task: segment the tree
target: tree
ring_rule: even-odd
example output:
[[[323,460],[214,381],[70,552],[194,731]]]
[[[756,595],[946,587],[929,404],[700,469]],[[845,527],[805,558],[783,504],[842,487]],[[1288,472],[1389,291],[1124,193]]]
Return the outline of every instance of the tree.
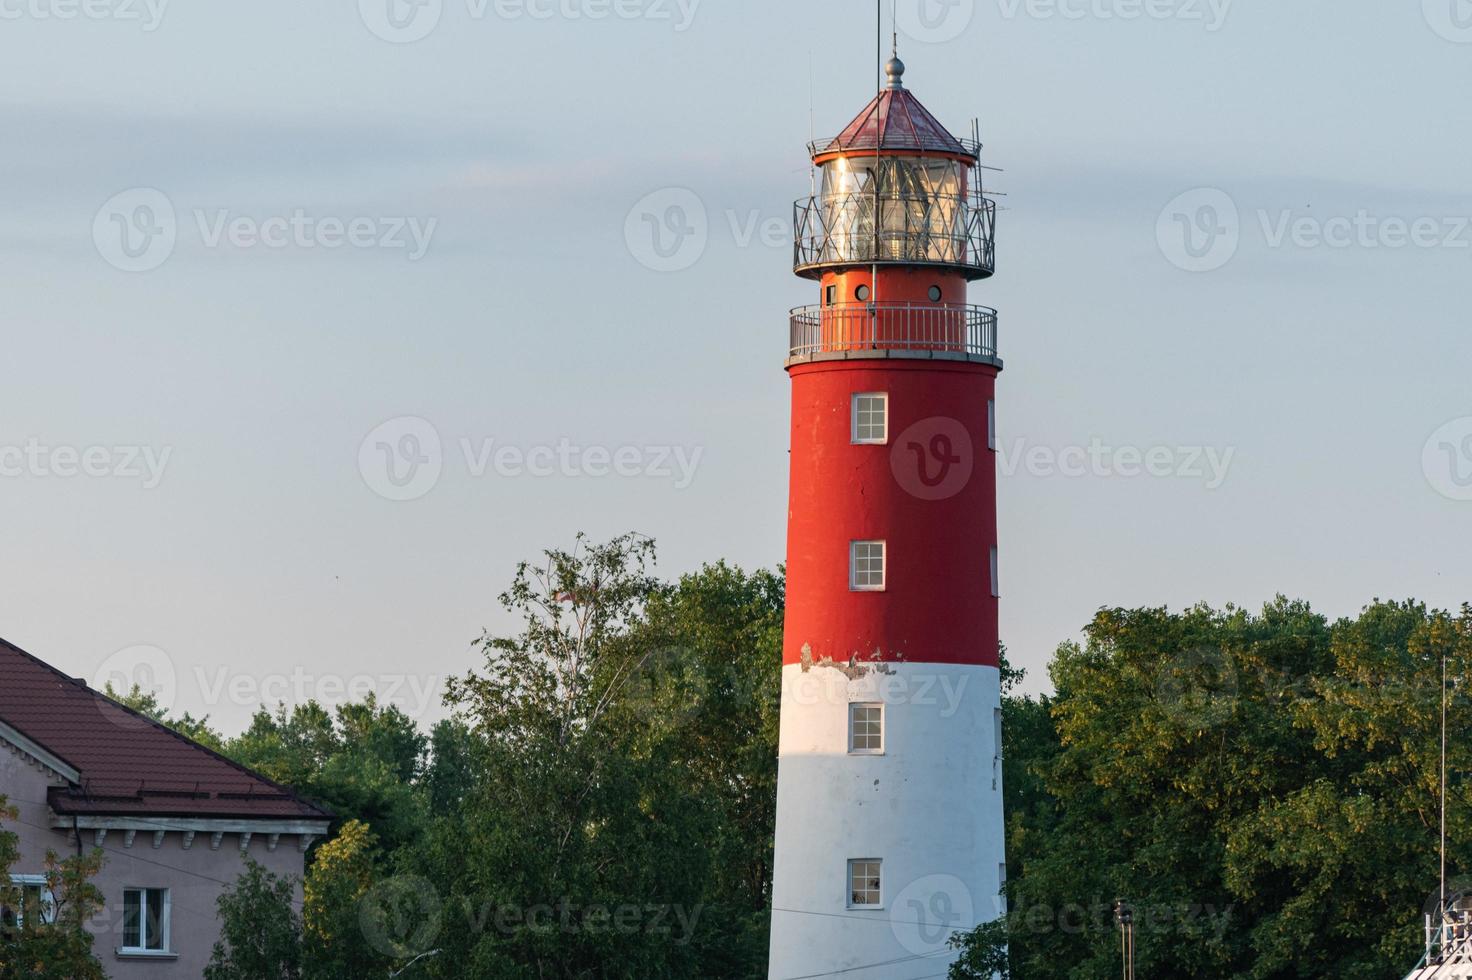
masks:
[[[1137,964],[1142,977],[1253,980],[1323,976],[1360,980],[1403,974],[1419,957],[1421,912],[1436,880],[1440,664],[1459,686],[1452,694],[1450,743],[1453,773],[1472,771],[1472,718],[1462,684],[1472,678],[1472,613],[1431,613],[1418,603],[1373,603],[1357,617],[1330,624],[1303,604],[1279,598],[1254,615],[1240,609],[1102,610],[1087,630],[1086,644],[1060,646],[1051,667],[1055,695],[1005,701],[1010,908],[1007,938],[1012,971],[1027,978],[1106,978],[1119,975],[1118,935],[1108,911],[1112,899],[1126,897],[1136,909]],[[1454,785],[1449,816],[1453,875],[1472,863],[1472,818],[1465,786]]]
[[[377,838],[365,824],[355,820],[344,824],[335,840],[321,846],[306,877],[303,916],[306,923],[304,953],[307,980],[359,980],[366,977],[387,976],[397,957],[391,952],[395,937],[390,929],[376,928],[371,916],[382,909],[366,907],[364,901],[378,877],[375,865]]]
[[[1006,919],[998,919],[978,926],[967,932],[954,934],[947,944],[950,948],[960,951],[960,955],[949,968],[946,980],[1009,980],[1011,974],[1007,949],[1008,937],[1008,925]]]
[[[424,823],[424,800],[414,784],[423,766],[428,740],[398,707],[380,705],[372,693],[362,702],[342,705],[332,713],[314,700],[288,710],[283,704],[273,713],[262,709],[254,715],[248,730],[225,746],[228,756],[325,805],[343,822],[356,819],[371,825],[386,849],[394,850],[416,839]]]
[[[427,975],[505,978],[659,977],[747,977],[760,973],[765,956],[782,592],[780,577],[715,565],[669,586],[652,577],[653,545],[631,534],[600,545],[580,537],[572,551],[549,551],[538,565],[522,564],[501,602],[522,621],[515,635],[483,637],[481,668],[451,684],[448,699],[474,746],[467,748],[447,729],[434,752],[452,774],[458,760],[472,760],[474,775],[451,780],[468,788],[458,809],[435,817],[423,849],[397,866],[401,876],[417,875],[431,882],[445,923],[436,940],[445,951],[419,966]]]
[[[222,936],[214,946],[211,960],[204,973],[205,980],[301,980],[302,926],[295,909],[296,880],[286,876],[276,876],[251,859],[246,858],[246,869],[231,887],[216,900]]]
[[[104,862],[101,850],[62,859],[48,850],[45,869],[46,889],[50,896],[49,914],[43,913],[44,905],[10,882],[10,868],[18,857],[16,836],[0,827],[0,980],[47,980],[60,977],[69,980],[104,980],[105,974],[93,951],[94,937],[85,927],[104,906],[103,894],[91,883]],[[16,820],[19,814],[0,796],[0,820]]]
[[[210,726],[208,716],[197,719],[187,712],[177,717],[170,716],[166,710],[158,704],[156,692],[144,691],[136,682],[127,693],[118,692],[109,681],[102,692],[108,697],[183,735],[188,738],[217,752],[224,752],[226,740]]]

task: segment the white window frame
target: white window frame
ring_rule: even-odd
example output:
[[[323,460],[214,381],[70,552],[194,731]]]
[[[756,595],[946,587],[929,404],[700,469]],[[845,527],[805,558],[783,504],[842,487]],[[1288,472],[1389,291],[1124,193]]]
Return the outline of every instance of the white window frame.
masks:
[[[51,891],[47,877],[43,874],[13,874],[8,877],[12,885],[21,890],[21,907],[14,911],[17,926],[23,926],[25,919],[25,890],[31,888],[39,889],[43,924],[54,923],[56,915],[56,903],[54,895]]]
[[[856,592],[884,592],[887,584],[887,543],[883,540],[856,540],[850,541],[849,562],[849,578],[850,590]],[[858,565],[859,559],[859,550],[861,546],[875,546],[879,547],[879,583],[869,582],[860,583]]]
[[[851,702],[849,706],[848,733],[848,750],[850,755],[884,755],[886,746],[886,715],[884,702]],[[877,709],[878,745],[861,747],[856,744],[857,737],[856,728],[858,711]]]
[[[147,886],[128,886],[123,889],[124,924],[123,931],[123,942],[118,949],[119,955],[141,957],[157,956],[168,957],[174,956],[171,933],[172,907],[172,889]],[[156,948],[149,945],[151,938],[148,933],[148,896],[149,892],[163,892],[160,946]],[[137,893],[139,897],[139,946],[126,946],[126,910],[129,893]]]
[[[888,392],[856,392],[851,397],[851,445],[887,445],[889,432],[888,419]],[[882,433],[878,436],[860,434],[860,407],[862,399],[878,399],[882,412]]]
[[[884,879],[882,858],[850,858],[846,864],[845,892],[847,908],[855,910],[882,910],[884,906],[884,894],[883,887]],[[855,891],[854,887],[856,866],[861,864],[866,865],[874,865],[877,872],[878,886],[872,890],[877,894],[874,903],[855,901]],[[866,888],[862,890],[867,892],[871,890]]]

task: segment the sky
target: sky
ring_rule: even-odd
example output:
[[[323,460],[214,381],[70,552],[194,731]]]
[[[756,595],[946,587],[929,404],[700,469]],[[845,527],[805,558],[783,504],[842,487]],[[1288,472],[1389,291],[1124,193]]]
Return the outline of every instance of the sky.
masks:
[[[515,626],[495,602],[522,558],[631,530],[657,539],[662,573],[672,577],[721,558],[751,569],[783,561],[787,455],[786,312],[817,293],[791,274],[790,207],[810,187],[805,142],[838,132],[873,95],[876,10],[857,0],[252,0],[0,0],[0,635],[80,678],[156,687],[165,703],[238,731],[258,704],[379,695],[426,722],[439,717],[442,681],[477,666],[476,638]],[[900,0],[893,12],[910,90],[958,133],[978,116],[999,214],[997,276],[972,286],[971,301],[999,309],[1001,634],[1032,691],[1046,690],[1048,657],[1105,606],[1260,605],[1281,593],[1346,616],[1379,596],[1454,608],[1472,597],[1472,332],[1469,325],[1472,2],[1326,0]]]

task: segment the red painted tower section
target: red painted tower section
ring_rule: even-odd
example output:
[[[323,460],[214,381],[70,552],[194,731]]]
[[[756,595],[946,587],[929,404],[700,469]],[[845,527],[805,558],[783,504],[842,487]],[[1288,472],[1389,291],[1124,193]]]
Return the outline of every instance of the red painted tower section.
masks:
[[[792,447],[788,549],[788,596],[784,637],[784,663],[799,664],[805,647],[815,662],[826,658],[998,665],[997,599],[991,588],[991,550],[997,541],[995,471],[988,452],[987,407],[992,400],[996,369],[967,363],[855,360],[793,366]],[[890,445],[849,445],[851,392],[887,392],[894,440]],[[886,542],[884,591],[851,590],[848,557],[854,540]]]
[[[793,310],[791,458],[787,557],[788,589],[783,663],[802,663],[805,648],[814,661],[872,660],[997,665],[996,482],[993,448],[994,385],[1002,364],[996,353],[995,311],[966,305],[967,282],[992,274],[994,207],[975,178],[979,145],[954,138],[900,83],[903,66],[891,61],[890,86],[837,139],[811,147],[824,181],[819,194],[798,206],[797,273],[819,281],[821,305]],[[857,590],[850,579],[850,545],[856,539],[885,542],[883,590]],[[884,440],[855,443],[851,399],[864,392],[883,393],[888,405]]]

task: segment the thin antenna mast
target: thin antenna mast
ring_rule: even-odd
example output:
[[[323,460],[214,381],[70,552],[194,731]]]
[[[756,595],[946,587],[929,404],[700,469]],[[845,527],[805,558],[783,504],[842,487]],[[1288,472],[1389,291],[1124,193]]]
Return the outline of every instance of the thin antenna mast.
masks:
[[[808,53],[810,84],[810,148],[816,141],[815,118],[815,75],[811,48]],[[810,193],[812,197],[816,197],[816,167],[810,160]]]
[[[1447,662],[1446,653],[1443,648],[1441,655],[1440,730],[1441,739],[1440,752],[1440,869],[1439,874],[1440,886],[1440,912],[1444,924],[1446,916],[1446,825],[1447,774],[1446,765],[1447,737]]]
[[[882,123],[883,75],[882,40],[882,0],[876,0],[876,96],[874,105],[875,123],[875,164],[872,177],[874,202],[873,226],[873,261],[871,265],[870,306],[872,319],[877,317],[878,291],[877,271],[880,247],[880,229],[881,205],[879,185],[881,165]],[[877,324],[872,325],[877,329]]]

